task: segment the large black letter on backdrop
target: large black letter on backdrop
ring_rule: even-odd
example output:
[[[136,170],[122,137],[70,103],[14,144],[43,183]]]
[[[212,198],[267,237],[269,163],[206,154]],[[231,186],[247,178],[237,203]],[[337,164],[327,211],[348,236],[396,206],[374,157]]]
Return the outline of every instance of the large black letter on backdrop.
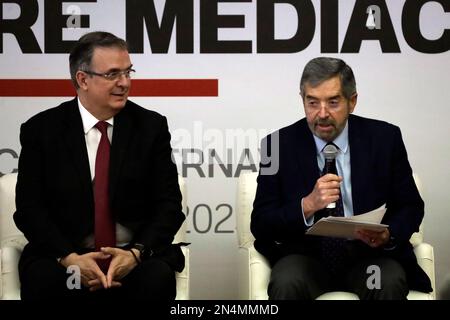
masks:
[[[96,2],[96,0],[45,0],[45,53],[68,53],[76,41],[72,40],[68,40],[66,41],[62,40],[63,29],[67,27],[67,22],[71,17],[71,15],[66,15],[61,12],[63,3],[72,2],[80,3],[81,2]],[[80,28],[89,28],[89,15],[80,15]]]
[[[35,36],[30,27],[37,21],[39,11],[38,2],[35,0],[0,0],[0,53],[3,53],[3,35],[6,33],[10,33],[15,36],[23,53],[40,53],[42,52]],[[3,3],[16,3],[20,8],[20,16],[16,19],[3,19]]]
[[[217,15],[218,7],[218,2],[252,2],[252,0],[200,0],[200,53],[252,53],[252,45],[251,41],[224,41],[218,41],[218,28],[245,28],[245,17],[241,15]]]
[[[321,3],[321,53],[338,53],[339,48],[338,47],[339,25],[339,21],[338,17],[339,13],[338,0],[322,0]]]
[[[432,1],[426,0],[407,0],[404,6],[402,16],[402,26],[405,39],[409,46],[418,51],[424,53],[442,53],[450,50],[450,29],[445,29],[442,36],[438,39],[434,40],[428,40],[421,34],[420,27],[420,11],[424,4],[428,2],[437,2],[441,4],[446,13],[450,12],[450,0],[436,0]]]
[[[304,50],[311,42],[313,38],[315,30],[315,13],[313,3],[309,0],[300,1],[296,0],[259,0],[257,3],[257,53],[292,53]],[[276,39],[274,34],[275,28],[274,8],[276,3],[286,3],[291,5],[296,9],[298,18],[298,26],[296,34],[291,39]]]
[[[126,39],[129,44],[131,53],[143,53],[143,22],[145,21],[152,53],[167,53],[168,51],[173,28],[176,18],[176,53],[193,53],[193,0],[167,0],[165,4],[164,11],[159,25],[154,1],[126,0]]]
[[[383,53],[400,53],[400,49],[398,44],[393,26],[385,0],[357,0],[355,5],[341,51],[341,53],[358,53],[360,49],[363,40],[379,40],[381,48]],[[367,8],[373,5],[380,7],[381,19],[381,29],[369,29],[366,27],[367,15]]]

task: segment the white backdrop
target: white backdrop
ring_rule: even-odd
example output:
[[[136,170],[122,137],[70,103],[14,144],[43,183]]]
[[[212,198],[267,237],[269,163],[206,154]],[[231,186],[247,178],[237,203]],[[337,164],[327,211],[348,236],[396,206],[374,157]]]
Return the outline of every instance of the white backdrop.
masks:
[[[435,247],[438,288],[446,274],[450,272],[450,253],[446,247],[450,239],[448,230],[450,210],[448,184],[450,177],[449,109],[450,57],[449,51],[450,12],[446,13],[439,1],[429,1],[422,7],[419,26],[424,37],[431,40],[438,39],[446,33],[448,42],[443,52],[433,54],[421,53],[405,42],[402,13],[406,0],[386,1],[388,12],[394,28],[400,51],[396,53],[383,52],[378,40],[363,41],[358,53],[325,53],[321,48],[321,1],[312,1],[316,17],[314,37],[306,48],[290,53],[257,53],[257,0],[218,4],[218,14],[241,15],[245,22],[240,28],[219,28],[218,40],[251,40],[252,47],[251,53],[200,53],[200,0],[193,0],[193,53],[177,53],[176,39],[177,33],[174,28],[167,53],[152,53],[147,34],[148,29],[144,28],[144,52],[130,55],[139,79],[195,79],[199,78],[218,79],[219,92],[217,97],[130,97],[137,103],[167,116],[172,134],[172,143],[180,175],[184,166],[196,162],[199,158],[187,156],[183,165],[181,154],[194,147],[204,154],[204,163],[198,167],[207,175],[203,178],[195,168],[186,168],[189,214],[188,218],[189,240],[191,244],[191,296],[195,299],[233,299],[237,297],[237,242],[235,230],[235,205],[237,178],[226,176],[215,161],[212,175],[208,174],[208,153],[214,150],[223,159],[228,147],[231,151],[233,177],[238,167],[238,161],[247,147],[250,151],[243,165],[257,168],[259,139],[273,130],[292,123],[304,116],[298,93],[300,74],[306,62],[316,56],[332,56],[344,59],[354,69],[359,96],[355,114],[385,120],[401,127],[413,170],[419,174],[423,182],[426,207],[425,224],[425,240]],[[39,9],[37,19],[31,28],[43,53],[23,53],[16,37],[8,33],[3,33],[3,50],[0,54],[0,79],[69,79],[68,53],[45,53],[44,33],[55,33],[54,28],[45,24],[44,0],[35,0]],[[17,169],[17,160],[13,155],[21,153],[18,137],[20,124],[38,112],[57,105],[69,97],[13,97],[0,94],[0,175]],[[74,40],[88,31],[105,30],[126,38],[126,0],[100,0],[89,3],[63,3],[62,12],[71,14],[68,5],[76,5],[82,14],[89,15],[89,27],[63,30],[63,40]],[[312,27],[299,24],[295,8],[287,3],[275,5],[275,36],[280,39],[289,39],[295,34],[299,25],[301,31]],[[339,1],[339,49],[343,43],[356,0]],[[3,11],[3,19],[17,19],[21,14],[20,6],[0,0]],[[167,1],[154,0],[159,20],[162,16]],[[373,1],[369,4],[379,4],[385,1]],[[266,23],[262,18],[258,23]]]

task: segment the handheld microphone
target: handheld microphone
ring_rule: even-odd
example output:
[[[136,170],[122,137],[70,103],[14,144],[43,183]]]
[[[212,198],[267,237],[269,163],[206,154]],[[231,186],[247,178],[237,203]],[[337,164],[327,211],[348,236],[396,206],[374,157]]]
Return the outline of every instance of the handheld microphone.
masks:
[[[329,144],[324,147],[323,152],[325,160],[324,173],[325,174],[331,173],[336,174],[338,173],[333,171],[335,170],[332,170],[333,161],[334,161],[337,155],[338,151],[337,147],[333,144]],[[333,203],[328,204],[326,208],[329,209],[334,209],[336,206],[336,202],[331,202]]]

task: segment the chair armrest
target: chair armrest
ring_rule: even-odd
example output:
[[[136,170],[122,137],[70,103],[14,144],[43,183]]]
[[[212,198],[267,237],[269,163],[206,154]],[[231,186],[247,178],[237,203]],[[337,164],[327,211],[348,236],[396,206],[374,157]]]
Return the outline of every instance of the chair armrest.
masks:
[[[1,300],[20,300],[20,284],[18,270],[18,264],[22,251],[22,249],[15,246],[5,246],[1,248],[1,280],[2,290]]]
[[[2,277],[3,279],[2,264],[2,251],[0,247],[0,300],[2,300],[3,294],[3,282]]]
[[[271,268],[267,259],[257,251],[252,244],[251,245],[238,247],[238,268],[239,272],[238,276],[239,280],[239,298],[243,300],[267,300],[268,298],[267,290],[271,272]]]
[[[435,270],[434,253],[434,249],[430,244],[426,243],[420,243],[414,247],[414,252],[416,256],[419,266],[423,269],[430,279],[433,290],[431,294],[434,299],[435,297],[436,288],[435,283]]]
[[[435,300],[434,295],[434,291],[431,293],[426,293],[413,290],[410,290],[408,296],[407,295],[407,300]]]
[[[189,300],[190,279],[189,274],[190,276],[190,272],[189,268],[190,264],[189,247],[181,247],[182,250],[185,257],[185,267],[182,272],[176,272],[176,289],[177,291],[176,296],[176,300]]]

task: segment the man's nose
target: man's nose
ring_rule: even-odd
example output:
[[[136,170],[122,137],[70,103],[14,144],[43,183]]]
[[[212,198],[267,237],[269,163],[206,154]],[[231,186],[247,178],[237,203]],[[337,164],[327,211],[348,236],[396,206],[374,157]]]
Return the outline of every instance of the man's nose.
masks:
[[[321,118],[327,118],[329,115],[328,109],[325,103],[321,103],[319,112],[318,116]]]
[[[121,73],[117,81],[117,86],[125,87],[129,87],[131,82],[131,81],[130,77],[125,74],[126,73]]]

